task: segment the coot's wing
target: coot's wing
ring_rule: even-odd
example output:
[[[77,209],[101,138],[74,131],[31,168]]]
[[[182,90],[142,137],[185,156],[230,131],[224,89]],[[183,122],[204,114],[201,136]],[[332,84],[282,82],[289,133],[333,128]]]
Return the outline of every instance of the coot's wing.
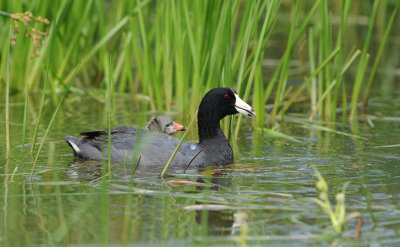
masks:
[[[104,130],[96,130],[92,131],[82,132],[78,135],[80,135],[85,139],[92,139],[103,136],[107,136],[108,134],[108,130],[106,129],[102,129]],[[136,128],[128,127],[118,127],[120,128],[111,129],[111,135],[117,136],[126,134],[127,135],[134,135],[137,133],[137,129]]]
[[[78,134],[84,137],[84,138],[88,138],[89,139],[97,137],[103,135],[107,134],[107,131],[105,130],[93,130],[95,131],[82,132]]]

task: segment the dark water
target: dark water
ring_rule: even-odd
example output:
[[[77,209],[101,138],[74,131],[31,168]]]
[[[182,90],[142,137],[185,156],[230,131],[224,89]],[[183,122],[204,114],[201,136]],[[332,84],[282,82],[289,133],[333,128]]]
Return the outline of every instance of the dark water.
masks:
[[[46,140],[31,183],[28,176],[34,160],[28,151],[21,148],[22,126],[20,122],[23,106],[19,97],[12,98],[11,117],[11,151],[9,161],[5,160],[5,139],[4,126],[0,135],[1,144],[0,229],[0,245],[9,246],[61,245],[70,246],[97,246],[107,243],[111,246],[131,245],[148,246],[181,246],[200,245],[229,246],[233,245],[266,246],[400,246],[400,147],[378,147],[400,143],[400,96],[394,90],[382,91],[372,98],[369,113],[381,118],[372,120],[373,126],[363,119],[351,125],[346,121],[336,123],[336,130],[361,137],[348,136],[320,130],[301,117],[287,117],[286,123],[281,125],[281,131],[299,139],[299,143],[273,138],[251,129],[251,121],[245,120],[238,144],[237,163],[223,168],[211,168],[205,171],[191,170],[186,174],[179,170],[170,170],[170,176],[165,179],[158,178],[156,173],[143,174],[133,179],[121,165],[113,167],[111,179],[105,176],[105,170],[94,164],[84,164],[74,161],[71,150],[62,140],[65,133],[76,134],[83,130],[97,129],[105,126],[105,108],[93,101],[70,97],[59,114],[50,134]],[[362,213],[363,221],[360,240],[356,242],[354,235],[358,218],[351,219],[340,234],[334,237],[329,217],[313,202],[306,198],[317,198],[315,169],[319,170],[329,184],[331,203],[335,206],[335,197],[345,182],[350,181],[346,194],[346,215],[356,212]],[[142,124],[150,115],[137,113],[140,105],[121,100],[116,103],[113,125]],[[37,110],[34,104],[30,105],[27,139],[31,140]],[[48,123],[53,109],[50,101],[44,122]],[[189,121],[186,116],[176,116],[178,120],[187,125]],[[40,127],[39,137],[43,136],[46,125]],[[333,128],[332,124],[324,123],[318,125]]]

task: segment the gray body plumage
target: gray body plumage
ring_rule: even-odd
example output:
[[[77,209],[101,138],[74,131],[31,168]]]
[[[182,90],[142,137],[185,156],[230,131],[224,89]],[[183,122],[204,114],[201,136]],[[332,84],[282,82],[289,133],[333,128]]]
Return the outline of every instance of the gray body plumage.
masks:
[[[123,127],[111,131],[111,162],[116,163],[127,162],[127,164],[136,164],[136,160],[140,157],[140,166],[164,166],[181,140],[171,136],[159,133],[133,128]],[[218,138],[214,138],[212,143],[208,142],[198,143],[183,142],[180,148],[171,163],[171,166],[185,168],[190,162],[190,167],[200,167],[208,165],[221,165],[233,162],[233,153],[231,148],[222,131],[220,131]],[[70,136],[65,136],[65,139],[73,149],[76,157],[100,161],[108,159],[108,130],[100,130],[102,131],[82,132],[82,139]],[[140,132],[140,141],[138,142]]]

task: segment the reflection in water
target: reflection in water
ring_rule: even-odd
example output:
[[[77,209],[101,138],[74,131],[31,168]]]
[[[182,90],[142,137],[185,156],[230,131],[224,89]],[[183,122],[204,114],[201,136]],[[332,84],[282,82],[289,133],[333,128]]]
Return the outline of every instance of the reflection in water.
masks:
[[[218,167],[214,167],[201,171],[202,177],[197,178],[197,182],[208,185],[209,186],[198,186],[196,191],[199,191],[206,195],[210,195],[210,202],[196,201],[195,204],[205,206],[196,208],[196,222],[204,228],[207,229],[207,235],[216,235],[221,236],[226,235],[230,235],[233,223],[233,211],[219,207],[212,207],[213,203],[218,206],[221,201],[216,200],[211,196],[214,192],[218,193],[221,189],[224,191],[230,191],[232,183],[231,179],[226,177],[222,177],[218,170],[217,171]]]
[[[101,162],[92,162],[83,161],[79,162],[75,162],[70,165],[70,169],[68,169],[67,173],[69,178],[74,179],[81,179],[90,181],[96,179],[100,178],[101,176],[102,165]]]

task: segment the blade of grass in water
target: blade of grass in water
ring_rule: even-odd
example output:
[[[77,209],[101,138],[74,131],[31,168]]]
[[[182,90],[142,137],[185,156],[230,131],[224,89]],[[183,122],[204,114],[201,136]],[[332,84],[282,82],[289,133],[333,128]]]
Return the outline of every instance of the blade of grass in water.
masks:
[[[300,126],[306,129],[314,129],[329,132],[337,134],[346,136],[355,138],[360,139],[366,140],[367,138],[351,134],[345,132],[339,131],[326,127],[314,124],[309,125],[311,126],[305,125]]]
[[[339,90],[341,86],[342,78],[340,75],[339,70],[343,65],[342,62],[344,59],[344,54],[343,49],[336,58],[334,63],[336,67],[336,80],[337,82],[335,86],[333,102],[332,107],[331,117],[331,121],[334,122],[336,121],[336,114],[339,96]],[[342,1],[342,6],[341,23],[340,28],[338,32],[338,36],[336,42],[336,46],[339,47],[343,47],[343,39],[345,30],[347,26],[347,21],[350,11],[352,0],[347,0],[349,1]]]
[[[322,0],[320,7],[320,13],[319,11],[321,21],[319,33],[320,33],[319,38],[319,49],[319,57],[320,61],[324,61],[322,60],[329,55],[331,47],[331,27],[329,19],[328,4],[328,0]],[[325,96],[326,100],[321,100],[323,92],[330,92],[331,89],[327,90],[331,81],[331,75],[333,71],[330,66],[327,66],[322,69],[320,76],[321,80],[319,82],[320,86],[318,91],[319,95],[318,94],[320,104],[322,104],[320,108],[320,115],[323,119],[327,119],[330,115],[331,107],[331,94],[327,93]]]
[[[23,118],[22,135],[22,147],[23,151],[25,148],[25,144],[26,128],[27,120],[28,102],[28,97],[29,97],[28,93],[29,93],[28,85],[29,84],[25,83],[24,90],[24,109]]]
[[[179,149],[185,137],[186,137],[189,130],[193,124],[197,116],[198,111],[197,110],[193,117],[190,123],[182,137],[179,143],[172,154],[165,166],[163,170],[160,175],[161,178],[163,178],[174,157]]]
[[[24,113],[23,117],[22,138],[22,148],[24,149],[25,145],[25,141],[27,124],[27,116],[29,101],[29,92],[33,84],[35,78],[37,78],[39,71],[39,67],[44,57],[43,55],[35,59],[35,60],[28,73],[27,71],[24,80],[23,78],[24,84]],[[42,90],[42,100],[40,104],[39,113],[39,117],[38,115],[34,133],[33,142],[31,146],[31,152],[34,151],[37,134],[40,123],[43,105],[44,103],[44,98],[47,88],[48,76],[49,74],[51,57],[52,52],[50,51],[46,72],[45,81]],[[52,51],[53,46],[54,38],[56,30],[57,18],[53,25],[50,40],[50,46]],[[58,16],[62,12],[64,8],[62,6],[59,10],[59,1],[57,1],[56,8],[56,12]],[[47,50],[48,45],[46,41],[42,48],[40,53],[44,54]]]
[[[12,28],[10,24],[9,31],[8,44],[7,51],[6,64],[7,62],[6,74],[6,78],[5,107],[5,114],[6,134],[6,159],[10,158],[9,157],[10,147],[10,139],[9,120],[9,104],[10,84],[10,50],[11,44]]]
[[[45,80],[43,85],[41,98],[38,115],[34,132],[34,134],[31,147],[31,152],[33,153],[34,152],[37,135],[39,130],[39,126],[41,121],[41,117],[44,106],[45,97],[47,89],[48,80],[50,68],[50,64],[52,56],[52,53],[54,41],[54,37],[56,36],[57,30],[57,19],[56,19],[52,27],[52,31],[50,41],[50,51],[47,64]],[[59,0],[56,4],[56,9],[58,9]]]
[[[374,26],[376,14],[377,13],[378,5],[380,1],[374,1],[373,8],[372,6],[372,11],[368,28],[368,32],[366,37],[364,41],[364,44],[358,68],[356,74],[356,76],[351,99],[351,106],[350,117],[349,115],[350,120],[354,120],[353,119],[357,113],[358,104],[358,100],[360,93],[362,82],[365,74],[365,70],[367,66],[368,62],[368,50],[372,35],[372,31]]]
[[[365,113],[367,111],[366,110],[370,93],[371,87],[374,80],[376,71],[386,43],[390,32],[394,21],[399,11],[400,7],[400,1],[398,1],[386,28],[385,33],[381,42],[376,56],[371,71],[367,84],[365,95],[363,101],[362,108]]]
[[[338,82],[337,81],[335,78],[334,81],[329,85],[328,86],[320,97],[316,106],[314,110],[311,114],[310,116],[310,120],[311,120],[315,117],[314,116],[321,105],[327,94],[329,94],[334,85]],[[344,75],[344,74],[360,53],[360,52],[358,49],[349,60],[343,67],[340,72],[340,77]]]
[[[318,67],[318,68],[313,71],[313,72],[305,81],[295,92],[287,102],[284,107],[285,110],[287,110],[290,106],[296,99],[300,94],[308,85],[312,80],[324,67],[328,65],[331,60],[337,55],[340,50],[340,48],[336,48]],[[316,106],[315,109],[317,109]]]
[[[271,137],[271,138],[284,139],[294,142],[299,143],[301,143],[301,141],[293,137],[280,132],[275,130],[266,128],[256,127],[255,130],[258,131],[263,132],[265,137],[266,136]]]
[[[275,0],[274,4],[269,5],[264,19],[262,28],[259,39],[258,40],[256,49],[251,68],[250,74],[247,82],[246,89],[244,93],[243,99],[245,102],[248,98],[256,71],[257,65],[259,61],[260,57],[260,54],[263,54],[261,50],[262,46],[263,48],[264,39],[267,29],[269,23],[270,25],[272,21],[271,19],[273,15],[273,11],[277,11],[278,2],[276,1]],[[241,123],[242,115],[243,114],[241,114],[238,119],[236,124],[235,135],[235,139],[238,137]]]
[[[242,22],[242,28],[244,29],[243,34],[241,33],[239,34],[243,37],[240,40],[234,56],[232,61],[234,69],[238,66],[238,72],[236,90],[240,90],[243,81],[247,53],[249,48],[249,43],[250,41],[254,23],[254,18],[249,18],[246,16],[254,16],[256,12],[256,5],[248,1],[245,11],[244,16],[245,22]]]
[[[68,214],[72,213],[67,210],[64,209],[64,207],[61,194],[62,194],[62,189],[60,185],[56,184],[55,186],[54,184],[54,189],[56,196],[56,201],[60,224],[55,235],[57,236],[56,241],[57,242],[59,242],[67,236],[67,240],[68,238],[68,234],[70,233],[68,230],[68,223],[66,219],[66,215],[65,211],[67,211],[67,216]],[[56,167],[53,167],[54,162],[55,150],[55,145],[54,141],[49,143],[48,162],[48,166],[50,169],[54,169]],[[60,181],[58,172],[53,170],[52,174],[51,172],[52,177],[50,181],[57,183]]]
[[[373,148],[387,148],[400,147],[400,144],[392,144],[394,145],[388,145],[376,146]]]
[[[315,67],[315,54],[314,33],[314,29],[316,28],[311,27],[309,30],[308,41],[309,39],[308,44],[309,66],[310,72],[315,72],[311,74],[313,75],[316,72]],[[315,76],[306,79],[306,81],[300,88],[302,87],[306,88],[305,84],[309,84],[307,82],[309,79],[311,84],[309,91],[310,97],[311,109],[313,112],[316,108],[317,96],[317,81],[315,77]],[[297,96],[298,95],[293,95],[293,97],[288,101],[294,100]],[[288,104],[286,104],[284,108],[288,109]],[[329,60],[325,63],[328,64]],[[322,63],[319,67],[321,67]]]
[[[263,63],[265,50],[266,46],[270,39],[275,28],[277,21],[277,14],[280,6],[280,2],[275,2],[275,5],[267,9],[269,15],[271,15],[269,23],[267,27],[267,32],[265,35],[265,38],[259,37],[259,38],[263,39],[263,44],[261,48],[261,52],[259,56],[260,57],[259,61],[256,66],[254,77],[253,97],[252,104],[256,112],[265,112],[264,91],[264,87],[263,72],[264,68]],[[260,127],[264,126],[265,120],[265,114],[258,114],[253,122],[256,126]],[[262,32],[261,35],[264,35]],[[257,33],[259,32],[254,32]]]
[[[143,129],[142,128],[138,128],[137,130],[136,141],[135,145],[132,151],[132,162],[136,160],[137,160],[136,164],[132,163],[132,165],[134,165],[131,175],[130,186],[133,186],[136,173],[137,170],[140,165],[141,157],[140,152],[142,144],[142,133]],[[146,120],[143,118],[146,116],[145,112],[146,108],[143,106],[142,105],[139,116],[139,121],[140,125],[138,126],[143,126]],[[124,167],[125,169],[126,167],[126,161]],[[139,157],[136,156],[140,155],[139,156]],[[127,158],[126,156],[125,160]]]
[[[24,148],[26,133],[27,118],[28,113],[29,101],[29,93],[30,89],[34,87],[33,83],[35,78],[37,78],[39,71],[40,66],[44,57],[45,56],[40,56],[36,58],[35,59],[35,60],[31,66],[30,70],[27,72],[24,81],[24,94],[25,98],[24,103],[24,112],[22,130],[22,145]],[[45,43],[42,48],[39,54],[43,54],[47,51],[48,43]],[[34,145],[32,145],[31,149],[32,149]],[[28,54],[25,55],[28,56]]]
[[[321,0],[315,1],[315,2],[305,18],[294,38],[290,39],[287,47],[283,56],[285,58],[291,55],[296,44],[302,36],[312,17],[320,3]],[[277,69],[269,82],[273,83],[267,87],[264,97],[265,102],[267,101],[272,89],[274,83],[277,78],[279,72],[282,79],[286,78],[287,69],[286,73],[280,72],[285,66],[289,67],[286,63],[290,63],[290,59],[282,59]],[[275,101],[273,110],[271,114],[271,119],[273,123],[275,120],[277,109],[279,106],[279,101],[284,100],[279,98],[279,94]],[[284,80],[280,80],[278,87],[284,88],[283,86]],[[281,95],[285,94],[281,89]]]
[[[108,74],[109,74],[107,82],[107,99],[108,97],[107,106],[107,115],[108,119],[107,123],[108,127],[108,175],[110,179],[111,177],[111,107],[112,99],[111,101],[113,87],[112,78],[112,64],[111,53],[109,56],[109,65]]]
[[[107,179],[102,179],[101,184],[102,188],[101,195],[101,227],[103,246],[108,246],[109,236],[108,237],[109,231],[109,205],[110,201],[108,187],[109,184]]]
[[[74,81],[77,74],[81,66],[79,64],[75,70],[74,75],[68,85],[64,94],[56,108],[49,123],[47,127],[44,135],[41,142],[36,154],[33,165],[32,166],[30,176],[30,180],[32,180],[33,175],[41,150],[49,132],[52,125],[58,112],[64,101],[66,97],[69,92],[73,81]]]

